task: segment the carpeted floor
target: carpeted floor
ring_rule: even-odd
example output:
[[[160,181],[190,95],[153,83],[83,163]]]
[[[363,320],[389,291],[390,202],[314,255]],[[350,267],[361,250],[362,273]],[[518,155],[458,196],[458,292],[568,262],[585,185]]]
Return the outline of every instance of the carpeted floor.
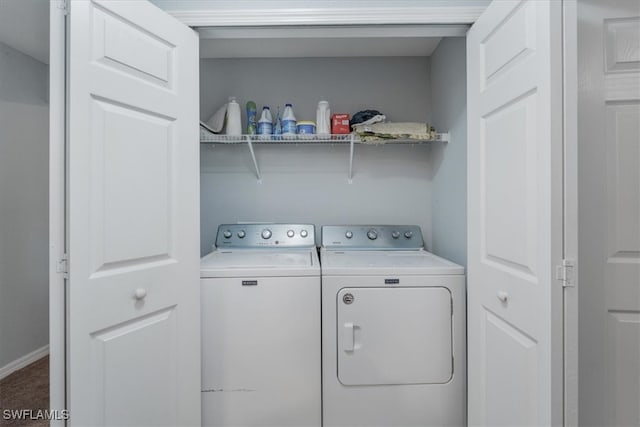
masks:
[[[49,425],[49,421],[42,419],[6,419],[6,410],[31,410],[34,418],[39,410],[45,410],[49,408],[49,357],[47,356],[11,374],[0,381],[0,426],[43,427]]]

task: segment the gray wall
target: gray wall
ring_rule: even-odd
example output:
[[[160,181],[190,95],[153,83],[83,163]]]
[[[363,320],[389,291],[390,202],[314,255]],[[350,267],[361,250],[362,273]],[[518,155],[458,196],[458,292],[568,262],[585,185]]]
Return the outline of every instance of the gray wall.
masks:
[[[451,137],[448,144],[440,143],[431,146],[430,160],[433,177],[431,185],[432,225],[432,251],[437,254],[460,264],[466,266],[467,234],[467,213],[466,209],[467,181],[466,167],[467,163],[466,70],[466,38],[444,38],[431,57],[431,79],[433,122],[437,129],[449,130]]]
[[[307,222],[318,225],[348,223],[406,223],[420,225],[429,245],[431,225],[429,146],[394,146],[376,147],[356,146],[353,184],[348,183],[348,146],[315,146],[293,145],[256,147],[256,153],[263,175],[263,183],[258,183],[252,171],[251,159],[246,146],[229,147],[201,145],[202,253],[209,252],[214,241],[217,226],[221,223],[242,221]],[[230,96],[236,96],[242,106],[249,99],[255,100],[260,110],[263,104],[273,107],[292,101],[297,120],[314,120],[317,103],[322,95],[329,100],[332,112],[354,113],[365,108],[379,109],[394,121],[430,121],[429,58],[386,58],[217,59],[201,60],[201,118],[206,119]]]
[[[7,46],[0,43],[0,368],[17,359],[48,344],[48,108],[47,104],[48,84],[48,70],[46,65]]]

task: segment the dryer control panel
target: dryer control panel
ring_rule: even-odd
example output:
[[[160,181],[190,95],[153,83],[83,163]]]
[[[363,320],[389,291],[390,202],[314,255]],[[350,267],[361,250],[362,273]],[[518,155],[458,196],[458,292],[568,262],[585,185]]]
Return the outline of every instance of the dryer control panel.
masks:
[[[303,248],[315,246],[315,229],[313,224],[281,224],[267,223],[261,224],[253,223],[251,224],[221,224],[218,228],[216,243],[216,248],[292,248],[296,247]]]
[[[415,225],[341,225],[339,226],[322,226],[322,247],[329,249],[360,250],[417,250],[425,248],[420,227]]]

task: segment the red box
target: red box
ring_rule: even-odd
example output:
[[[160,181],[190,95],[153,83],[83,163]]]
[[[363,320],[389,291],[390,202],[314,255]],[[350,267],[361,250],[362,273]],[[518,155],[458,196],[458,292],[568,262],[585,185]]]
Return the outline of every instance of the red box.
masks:
[[[350,116],[349,114],[333,114],[331,117],[331,134],[350,134],[350,128],[349,124]]]

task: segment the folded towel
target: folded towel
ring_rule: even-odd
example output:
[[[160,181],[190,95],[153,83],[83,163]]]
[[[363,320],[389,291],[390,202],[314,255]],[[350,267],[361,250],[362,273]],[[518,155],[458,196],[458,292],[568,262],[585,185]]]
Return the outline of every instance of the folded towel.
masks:
[[[426,123],[418,123],[408,122],[404,123],[401,122],[397,123],[386,123],[362,124],[354,125],[354,130],[363,142],[373,141],[382,142],[383,140],[404,139],[429,140],[437,139],[437,135],[435,128]]]

